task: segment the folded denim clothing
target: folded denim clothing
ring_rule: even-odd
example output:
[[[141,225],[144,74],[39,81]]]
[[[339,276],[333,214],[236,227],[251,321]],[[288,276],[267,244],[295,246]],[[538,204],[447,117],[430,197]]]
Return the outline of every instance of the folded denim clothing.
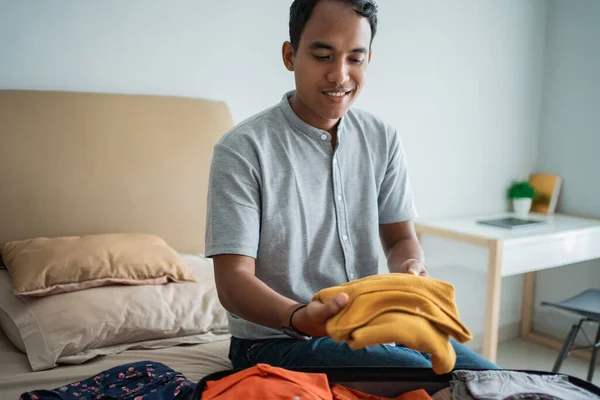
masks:
[[[491,400],[524,399],[563,400],[600,400],[600,397],[574,385],[568,381],[568,377],[564,375],[538,375],[514,371],[494,370],[478,371],[458,370],[453,372],[453,379],[450,383],[454,400],[475,400],[482,399]],[[513,397],[518,395],[530,397]],[[544,395],[548,397],[539,397]]]
[[[522,394],[512,395],[504,399],[505,400],[564,400],[554,396],[541,393],[520,393]]]

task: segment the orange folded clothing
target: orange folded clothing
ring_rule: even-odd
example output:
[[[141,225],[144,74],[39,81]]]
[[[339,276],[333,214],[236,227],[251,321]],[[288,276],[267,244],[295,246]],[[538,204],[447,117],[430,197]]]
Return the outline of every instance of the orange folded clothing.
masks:
[[[332,394],[326,374],[296,372],[264,364],[257,364],[256,366],[246,369],[216,381],[207,381],[205,390],[202,395],[202,400],[219,400],[260,399],[287,400],[296,398],[304,400],[332,400]]]
[[[331,388],[333,396],[333,400],[433,400],[426,391],[422,389],[409,392],[394,398],[385,398],[363,393],[357,390],[338,385],[333,385]]]
[[[313,300],[325,302],[343,292],[348,294],[350,300],[347,306],[339,313],[328,320],[326,327],[328,334],[338,342],[346,341],[352,349],[358,349],[379,344],[398,343],[422,352],[431,354],[433,370],[437,373],[447,373],[453,369],[456,361],[456,355],[449,340],[450,335],[462,344],[472,338],[469,330],[461,323],[454,301],[454,287],[444,281],[407,274],[392,273],[364,278],[322,290],[313,296]]]

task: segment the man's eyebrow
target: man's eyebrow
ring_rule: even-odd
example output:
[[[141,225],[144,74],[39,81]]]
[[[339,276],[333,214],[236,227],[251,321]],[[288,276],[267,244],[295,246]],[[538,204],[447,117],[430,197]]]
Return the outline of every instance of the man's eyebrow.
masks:
[[[355,48],[350,51],[350,53],[358,53],[367,54],[367,49],[364,47],[358,47],[360,48]]]
[[[308,47],[312,50],[324,49],[332,51],[336,51],[335,47],[329,44],[319,41],[313,41]],[[364,47],[359,47],[351,50],[349,53],[359,53],[366,54],[368,50]]]
[[[313,41],[309,46],[309,48],[313,50],[324,49],[334,51],[336,50],[335,47],[329,44],[323,42],[317,41]]]

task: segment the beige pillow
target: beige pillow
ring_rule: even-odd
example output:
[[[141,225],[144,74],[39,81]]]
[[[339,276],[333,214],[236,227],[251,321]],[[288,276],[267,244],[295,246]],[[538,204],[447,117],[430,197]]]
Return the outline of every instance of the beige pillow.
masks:
[[[170,281],[178,282],[187,281],[193,282],[194,278],[183,262],[179,254],[162,239],[156,236],[145,234],[103,234],[97,235],[51,238],[38,238],[6,243],[2,249],[2,255],[4,262],[12,277],[13,293],[18,296],[40,296],[81,290],[99,286],[119,284],[137,285],[146,284],[164,284]]]
[[[184,254],[182,258],[197,282],[169,283],[164,285],[106,286],[43,297],[16,297],[10,292],[11,280],[7,271],[0,270],[0,325],[15,346],[25,351],[33,371],[50,369],[60,364],[79,364],[98,356],[116,354],[129,349],[146,349],[163,348],[183,344],[197,344],[229,339],[227,315],[218,298],[211,260],[198,256]]]

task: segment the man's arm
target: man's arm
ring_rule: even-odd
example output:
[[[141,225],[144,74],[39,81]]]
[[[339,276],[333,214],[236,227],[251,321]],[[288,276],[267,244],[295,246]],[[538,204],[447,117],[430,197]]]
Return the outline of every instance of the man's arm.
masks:
[[[380,238],[390,272],[397,273],[412,273],[416,275],[429,276],[424,265],[424,254],[417,237],[412,220],[394,223],[384,224],[379,224]]]
[[[288,326],[290,317],[293,311],[302,304],[279,294],[269,287],[255,276],[255,259],[247,256],[229,255],[218,255],[213,257],[216,284],[219,300],[226,310],[239,317],[252,322],[275,329],[279,329],[284,326]],[[327,336],[325,324],[330,317],[336,314],[347,304],[348,296],[344,294],[337,297],[324,304],[320,302],[312,302],[294,314],[292,323],[295,328],[311,336]]]
[[[275,329],[289,326],[290,318],[293,312],[293,327],[311,336],[326,336],[325,324],[327,320],[341,310],[348,300],[347,295],[340,295],[326,303],[313,302],[294,313],[302,304],[279,294],[255,276],[255,258],[258,252],[261,218],[261,180],[260,163],[254,154],[245,154],[240,152],[237,146],[231,147],[222,143],[215,146],[211,167],[208,197],[206,239],[206,254],[213,257],[216,284],[219,300],[227,311],[245,320]],[[275,269],[279,266],[268,266]]]
[[[237,316],[261,325],[276,329],[280,329],[283,325],[286,315],[289,319],[290,311],[301,304],[278,294],[255,276],[255,258],[239,255],[220,255],[213,258],[216,284],[220,302],[228,311]]]

